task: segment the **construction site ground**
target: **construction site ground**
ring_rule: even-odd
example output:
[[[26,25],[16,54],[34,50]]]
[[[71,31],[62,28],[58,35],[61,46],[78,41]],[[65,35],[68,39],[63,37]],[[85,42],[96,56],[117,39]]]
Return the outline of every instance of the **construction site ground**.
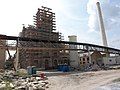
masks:
[[[43,72],[47,75],[49,84],[49,88],[46,89],[49,90],[120,90],[120,69],[116,69],[118,70],[106,70],[96,71],[82,72],[78,71],[70,72],[64,72],[48,71]]]

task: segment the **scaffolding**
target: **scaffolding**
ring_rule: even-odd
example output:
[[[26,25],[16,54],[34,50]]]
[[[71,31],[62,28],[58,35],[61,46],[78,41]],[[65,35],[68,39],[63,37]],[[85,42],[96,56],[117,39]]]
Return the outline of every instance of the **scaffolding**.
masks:
[[[37,13],[36,12],[36,16],[32,16],[34,17],[34,20],[36,27],[37,28],[41,30],[42,30],[46,31],[51,32],[57,29],[56,28],[55,24],[56,26],[55,21],[55,13],[54,13],[51,11],[52,9],[42,6],[41,10],[39,7]]]
[[[52,12],[52,9],[45,7],[42,6],[41,9],[39,7],[38,10],[35,16],[33,16],[34,17],[34,24],[35,26],[30,25],[28,27],[23,26],[23,29],[20,35],[20,37],[33,38],[33,39],[39,39],[39,40],[47,40],[49,43],[43,43],[43,42],[33,42],[33,41],[21,41],[19,42],[20,45],[19,45],[20,47],[29,47],[29,48],[32,48],[33,47],[35,48],[35,47],[39,47],[39,48],[46,48],[46,49],[37,50],[37,49],[35,50],[35,49],[23,49],[23,48],[19,49],[19,62],[20,62],[20,65],[22,68],[26,68],[28,66],[34,65],[34,66],[40,67],[41,68],[49,69],[49,68],[56,68],[60,61],[61,62],[61,60],[67,60],[68,61],[69,60],[69,55],[67,54],[67,56],[64,57],[64,55],[66,55],[66,54],[64,54],[65,52],[64,53],[63,52],[61,53],[59,49],[53,50],[53,49],[49,49],[47,50],[47,48],[61,48],[64,47],[66,45],[55,43],[54,44],[53,43],[50,43],[50,41],[59,41],[62,40],[62,36],[61,36],[61,33],[58,32],[55,32],[56,31],[56,24],[55,24],[55,13]],[[63,55],[61,55],[63,53]],[[64,58],[62,58],[63,56]]]

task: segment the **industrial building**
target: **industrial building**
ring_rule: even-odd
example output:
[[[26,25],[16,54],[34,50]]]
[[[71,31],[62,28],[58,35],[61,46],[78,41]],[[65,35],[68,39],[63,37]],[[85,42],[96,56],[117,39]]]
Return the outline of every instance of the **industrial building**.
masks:
[[[55,48],[57,49],[52,50],[48,49],[43,49],[39,50],[35,49],[19,49],[19,62],[21,67],[24,68],[25,68],[32,65],[36,66],[40,68],[50,69],[51,68],[56,68],[58,64],[68,64],[72,67],[78,68],[80,66],[78,65],[91,64],[96,64],[101,65],[109,62],[107,62],[108,58],[106,61],[103,57],[109,58],[109,53],[105,53],[101,54],[101,52],[96,50],[96,49],[91,53],[92,52],[88,50],[89,55],[84,55],[81,57],[79,57],[78,51],[70,50],[69,52],[63,49],[62,51],[58,50],[57,48],[64,48],[68,47],[64,44],[53,43],[49,43],[45,44],[41,42],[31,42],[33,41],[28,42],[24,41],[20,41],[20,47],[29,47],[50,48]],[[27,27],[23,26],[23,29],[21,33],[20,32],[20,37],[32,38],[37,39],[51,41],[61,41],[62,36],[61,35],[59,32],[55,32],[56,28],[55,21],[55,13],[52,12],[52,9],[45,7],[42,6],[42,8],[38,10],[35,16],[34,17],[34,24],[36,25],[30,25]],[[99,23],[101,34],[103,46],[107,47],[108,46],[107,41],[104,24],[103,20],[102,13],[99,2],[97,2],[97,7],[99,19]],[[77,42],[77,37],[74,35],[70,36],[68,36],[70,42]],[[77,45],[68,45],[69,49],[76,49],[78,48]],[[103,52],[107,52],[106,48]],[[111,59],[110,62],[112,62]],[[114,59],[113,61],[115,61]]]
[[[63,50],[61,51],[56,48],[63,48],[67,47],[63,44],[53,44],[51,43],[45,44],[41,42],[24,41],[20,41],[19,43],[19,47],[31,47],[31,49],[19,49],[19,59],[20,67],[22,68],[26,68],[28,66],[34,66],[45,69],[50,69],[57,68],[57,65],[60,64],[69,64],[69,53]],[[61,35],[59,32],[55,32],[56,28],[55,21],[55,13],[52,12],[52,9],[45,7],[42,6],[41,9],[39,8],[35,16],[34,17],[34,24],[36,25],[30,25],[27,27],[23,26],[23,29],[21,33],[20,31],[20,37],[32,38],[35,39],[51,41],[60,41],[62,36]],[[32,49],[32,47],[36,47],[40,49],[33,49]],[[53,49],[46,49],[48,48],[55,48]],[[43,48],[41,49],[39,48]]]
[[[4,64],[6,53],[5,52],[11,50],[16,50],[16,52],[14,56],[12,58],[9,53],[9,59],[15,61],[15,66],[17,69],[19,63],[20,68],[26,68],[29,66],[35,66],[39,68],[46,69],[51,69],[58,68],[56,67],[60,64],[66,64],[72,67],[77,68],[82,65],[95,64],[100,64],[98,65],[106,64],[104,65],[111,64],[109,65],[116,64],[120,64],[120,60],[119,56],[120,54],[120,50],[114,48],[108,47],[107,42],[103,20],[99,2],[97,2],[97,6],[99,18],[99,22],[101,34],[102,36],[103,46],[95,45],[94,44],[82,43],[77,42],[77,36],[74,35],[68,36],[69,40],[69,42],[67,41],[62,41],[62,38],[61,33],[57,32],[56,31],[55,17],[55,13],[52,12],[52,9],[45,7],[38,8],[38,10],[35,16],[33,16],[34,20],[34,25],[29,25],[26,27],[23,23],[23,28],[21,33],[20,31],[19,37],[10,36],[4,35],[0,35],[1,42],[0,45],[0,61],[1,61],[0,66],[1,68]],[[16,45],[12,46],[8,45],[5,44],[4,40],[14,40],[16,41]],[[114,58],[109,56],[112,54],[118,55],[118,56]],[[85,55],[83,54],[88,53]],[[79,55],[81,54],[82,56]],[[36,41],[37,39],[37,43]]]

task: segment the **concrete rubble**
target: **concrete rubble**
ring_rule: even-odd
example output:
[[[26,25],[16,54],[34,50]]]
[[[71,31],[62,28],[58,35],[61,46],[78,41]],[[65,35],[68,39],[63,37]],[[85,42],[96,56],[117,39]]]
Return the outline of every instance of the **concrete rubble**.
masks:
[[[49,84],[47,80],[47,76],[46,78],[42,78],[38,75],[27,75],[21,76],[14,74],[16,72],[12,71],[8,71],[4,73],[0,73],[0,90],[46,90],[44,89],[49,88],[49,86],[48,88]]]

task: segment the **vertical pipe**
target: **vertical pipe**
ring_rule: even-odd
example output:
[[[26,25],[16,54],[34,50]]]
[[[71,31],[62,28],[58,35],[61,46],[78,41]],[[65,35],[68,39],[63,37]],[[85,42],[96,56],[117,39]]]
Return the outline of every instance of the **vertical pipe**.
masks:
[[[100,29],[101,33],[103,46],[108,46],[107,41],[107,40],[105,32],[104,24],[101,10],[100,5],[100,3],[98,2],[96,3],[98,12],[99,20]]]
[[[16,50],[17,50],[16,56],[15,67],[16,71],[18,71],[18,67],[19,57],[19,37],[17,41],[17,46]]]

